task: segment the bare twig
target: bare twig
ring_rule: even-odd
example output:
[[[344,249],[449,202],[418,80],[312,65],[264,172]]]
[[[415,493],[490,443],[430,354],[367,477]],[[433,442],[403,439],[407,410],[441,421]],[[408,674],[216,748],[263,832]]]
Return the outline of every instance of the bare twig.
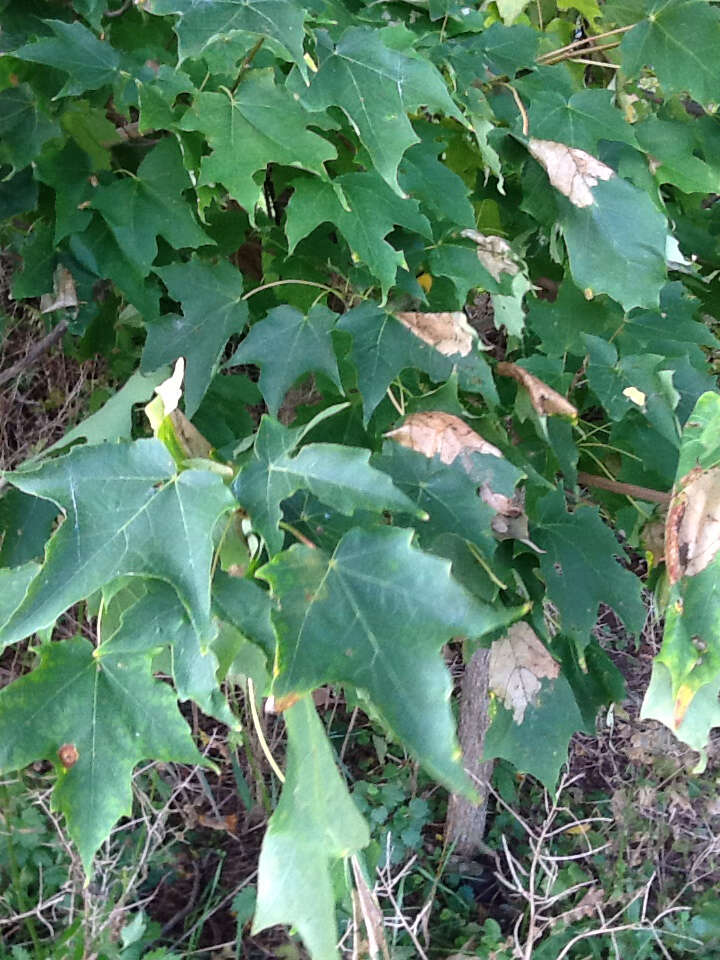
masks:
[[[10,367],[0,373],[0,388],[29,368],[63,336],[67,329],[69,320],[63,318],[52,331],[36,344],[25,356]]]
[[[579,471],[577,476],[579,482],[589,487],[593,487],[643,500],[661,503],[669,503],[673,495],[669,492],[660,491],[642,486],[623,482]]]

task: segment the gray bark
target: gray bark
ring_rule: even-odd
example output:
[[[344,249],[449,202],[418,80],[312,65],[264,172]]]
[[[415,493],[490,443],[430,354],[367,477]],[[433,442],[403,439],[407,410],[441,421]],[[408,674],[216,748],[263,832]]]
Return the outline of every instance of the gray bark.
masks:
[[[484,746],[485,736],[489,723],[489,693],[488,680],[489,650],[479,649],[472,657],[466,666],[461,689],[459,735],[465,767],[477,780],[473,781],[480,798],[480,804],[474,804],[460,795],[451,795],[449,802],[445,829],[446,842],[454,845],[454,855],[466,858],[473,858],[486,848],[483,842],[487,809],[488,791],[483,785],[487,783],[492,773],[493,760],[481,762]]]

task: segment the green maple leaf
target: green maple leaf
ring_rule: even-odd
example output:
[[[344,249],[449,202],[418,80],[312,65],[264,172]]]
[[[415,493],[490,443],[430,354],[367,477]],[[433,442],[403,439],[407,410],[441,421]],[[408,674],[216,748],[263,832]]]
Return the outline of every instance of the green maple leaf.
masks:
[[[269,311],[264,319],[254,325],[228,362],[229,366],[251,363],[259,365],[261,369],[259,385],[270,413],[275,417],[287,391],[303,374],[314,371],[323,373],[342,391],[331,335],[337,320],[337,315],[323,306],[316,306],[305,316],[293,307],[281,306]]]
[[[132,578],[128,586],[114,594],[106,608],[102,620],[104,637],[101,650],[116,656],[143,654],[156,654],[165,647],[169,647],[172,675],[178,697],[182,700],[193,700],[207,716],[212,716],[233,729],[239,729],[238,722],[230,710],[217,680],[218,659],[211,646],[203,649],[176,592],[167,584],[157,580],[144,581]],[[108,624],[113,621],[114,629],[108,630]]]
[[[15,170],[23,169],[39,154],[44,144],[59,133],[59,127],[37,108],[37,98],[28,84],[24,83],[0,92],[0,161],[11,164]]]
[[[573,734],[585,726],[577,701],[565,676],[561,675],[553,680],[541,679],[541,688],[532,702],[528,704],[522,724],[515,723],[512,710],[508,710],[496,696],[492,698],[490,708],[490,724],[485,737],[483,759],[502,758],[509,760],[518,770],[538,778],[552,794],[555,790],[562,766],[567,762],[569,741]]]
[[[142,267],[133,259],[128,257],[104,222],[97,215],[82,233],[72,232],[69,241],[70,250],[80,264],[91,274],[102,279],[110,279],[138,311],[145,321],[151,320],[159,315],[160,287],[154,278],[149,278]]]
[[[225,42],[245,35],[269,40],[277,51],[297,64],[302,74],[306,75],[303,46],[304,9],[289,0],[205,0],[200,5],[194,0],[151,0],[147,5],[148,12],[159,15],[179,14],[175,29],[178,39],[180,61],[199,57],[215,41]]]
[[[264,415],[255,440],[252,458],[238,474],[233,484],[233,491],[239,503],[246,508],[251,517],[254,529],[263,536],[271,555],[282,549],[283,535],[278,526],[282,516],[280,502],[301,489],[308,490],[331,507],[346,515],[352,515],[357,509],[374,511],[395,510],[416,515],[416,507],[402,492],[395,488],[387,476],[369,465],[370,451],[359,448],[323,443],[307,444],[293,457],[292,451],[302,438],[303,428],[289,429]]]
[[[80,854],[86,873],[90,872],[92,858],[119,818],[130,815],[132,804],[131,777],[134,766],[144,758],[189,763],[204,763],[192,741],[190,732],[177,707],[175,694],[167,685],[152,679],[150,654],[131,657],[106,653],[102,646],[95,648],[83,637],[42,645],[38,667],[0,691],[0,771],[16,771],[39,759],[54,763],[58,776],[53,793],[53,807],[65,815],[69,833]],[[78,760],[67,770],[61,763],[57,752],[64,746],[74,746]]]
[[[222,183],[234,199],[252,215],[263,189],[252,180],[255,173],[273,163],[302,168],[327,178],[323,163],[336,157],[335,148],[326,140],[306,128],[315,120],[286,89],[274,84],[274,70],[253,70],[244,79],[236,91],[230,97],[225,93],[201,93],[195,98],[192,108],[184,116],[180,127],[185,130],[199,130],[205,135],[213,152],[202,160],[200,183],[205,184]]]
[[[375,172],[347,174],[334,179],[333,184],[318,180],[306,179],[293,181],[294,192],[287,207],[286,233],[291,254],[299,242],[324,222],[334,224],[345,238],[351,249],[353,260],[364,264],[380,282],[384,300],[394,282],[398,267],[406,266],[404,255],[392,247],[384,238],[398,224],[428,239],[432,239],[432,230],[426,218],[420,214],[417,201],[398,198]]]
[[[120,575],[153,576],[173,584],[202,642],[212,635],[209,574],[212,555],[212,531],[218,517],[233,506],[232,496],[216,474],[192,469],[175,476],[174,463],[163,444],[155,440],[139,440],[129,444],[78,447],[64,456],[6,476],[17,489],[53,502],[65,513],[65,520],[50,540],[41,572],[33,580],[23,601],[0,632],[0,642],[7,645],[48,626],[66,609]]]
[[[55,98],[80,94],[111,84],[119,73],[120,55],[110,44],[99,40],[93,33],[77,21],[69,23],[58,20],[47,20],[43,22],[56,34],[51,38],[43,38],[13,51],[13,56],[23,60],[45,64],[69,74],[69,78]]]
[[[92,206],[101,213],[125,257],[147,276],[157,253],[157,236],[161,236],[176,249],[187,247],[193,248],[215,243],[199,226],[182,194],[192,186],[189,175],[184,168],[179,144],[173,139],[163,139],[146,156],[138,168],[136,176],[116,180],[108,186],[98,187],[93,196]]]
[[[528,111],[529,124],[534,136],[540,139],[557,141],[596,154],[599,140],[610,140],[624,142],[634,147],[638,146],[633,127],[625,121],[623,114],[614,104],[614,95],[610,90],[585,89],[572,94],[569,98],[561,91],[548,89],[533,98]]]
[[[615,176],[592,187],[593,204],[579,208],[561,198],[561,224],[567,246],[573,280],[580,289],[590,289],[594,294],[607,293],[628,310],[634,307],[654,307],[658,305],[660,291],[666,280],[665,250],[668,227],[666,219],[647,194],[620,177]]]
[[[31,582],[40,570],[39,564],[29,561],[19,566],[11,568],[0,568],[0,630],[9,619],[22,602]]]
[[[611,420],[621,420],[632,410],[640,409],[649,422],[674,446],[679,445],[679,427],[675,411],[680,396],[673,385],[673,378],[666,356],[650,353],[625,356],[619,359],[615,345],[586,333],[584,338],[588,351],[588,381],[592,390],[605,407]],[[629,387],[639,391],[645,396],[639,406],[626,394]]]
[[[530,299],[526,325],[540,338],[542,349],[548,356],[559,357],[566,353],[581,357],[585,355],[586,347],[582,334],[587,333],[599,335],[609,338],[621,328],[624,320],[624,312],[617,304],[605,297],[599,297],[588,300],[571,280],[566,278],[560,284],[556,298],[553,302],[536,298]]]
[[[89,225],[93,216],[92,211],[85,207],[95,191],[89,179],[95,167],[89,155],[72,141],[66,141],[58,149],[47,149],[37,161],[37,171],[38,179],[52,187],[55,192],[55,227],[54,238],[56,246],[66,237],[76,233],[81,234]]]
[[[0,567],[16,567],[29,561],[42,558],[45,544],[50,535],[52,527],[57,515],[57,509],[53,504],[25,494],[11,487],[0,500]]]
[[[369,153],[376,171],[396,193],[403,196],[397,181],[397,169],[404,152],[419,140],[406,115],[422,105],[464,123],[463,118],[450,98],[441,75],[429,61],[411,57],[385,46],[377,29],[368,27],[352,27],[344,32],[337,44],[331,45],[328,38],[318,37],[319,67],[303,100],[309,108],[318,110],[337,104],[345,112]]]
[[[652,117],[634,126],[641,146],[654,159],[654,174],[658,183],[673,183],[686,193],[713,193],[720,182],[720,170],[715,156],[708,155],[707,162],[694,154],[698,146],[695,134],[694,122],[686,123]]]
[[[615,561],[614,556],[622,556],[622,549],[611,531],[602,521],[596,508],[580,507],[573,513],[566,512],[563,494],[553,492],[544,497],[538,505],[531,530],[533,541],[546,552],[539,557],[549,596],[560,612],[563,633],[573,637],[581,645],[586,644],[591,630],[596,621],[599,603],[606,603],[617,612],[629,632],[639,633],[645,621],[645,609],[642,601],[640,580]]]
[[[262,649],[269,663],[273,663],[275,648],[275,636],[271,621],[272,601],[269,592],[250,579],[231,576],[218,570],[213,581],[213,603],[219,617],[235,626],[245,636]]]
[[[156,270],[167,287],[171,297],[182,304],[183,316],[166,315],[147,325],[147,338],[142,357],[142,370],[152,370],[181,356],[186,358],[185,393],[185,414],[191,419],[200,405],[228,339],[243,330],[247,323],[248,309],[243,297],[243,275],[226,260],[212,265],[193,257],[189,262],[172,264]]]
[[[370,839],[368,828],[339,773],[323,726],[318,718],[311,697],[306,697],[285,712],[288,738],[286,777],[279,802],[270,820],[264,837],[259,860],[257,906],[253,924],[253,934],[272,925],[284,923],[296,927],[312,957],[332,960],[340,956],[336,948],[337,930],[334,907],[335,897],[330,869],[333,861],[349,856],[366,846]],[[308,883],[308,872],[312,870],[312,884]]]
[[[492,492],[512,497],[516,483],[523,477],[522,472],[503,458],[476,454],[461,464],[459,457],[451,464],[443,463],[439,457],[431,458],[393,442],[385,442],[382,456],[373,458],[373,465],[389,475],[397,487],[405,493],[418,508],[429,515],[429,521],[416,525],[421,542],[441,534],[452,533],[475,544],[487,559],[492,559],[497,543],[490,526],[496,512],[478,497],[478,487],[487,482]],[[472,472],[467,471],[471,462]]]
[[[451,683],[440,654],[441,646],[457,633],[477,638],[513,619],[513,612],[480,603],[451,578],[449,562],[424,553],[411,545],[412,531],[382,526],[366,530],[354,529],[342,537],[331,557],[320,550],[295,545],[277,556],[258,573],[271,584],[280,606],[272,613],[279,642],[273,691],[279,701],[309,692],[325,683],[350,684],[366,691],[384,722],[431,774],[451,790],[468,794],[469,785],[461,764],[449,702]]]
[[[712,5],[701,0],[634,0],[629,4],[622,4],[623,13],[632,16],[628,23],[640,22],[624,35],[621,45],[623,71],[630,77],[637,76],[646,65],[653,69],[666,93],[687,93],[704,103],[717,98],[717,93],[720,88],[720,62],[716,54],[720,46],[720,12]],[[605,9],[605,18],[612,18],[615,12],[612,5]]]
[[[347,312],[338,321],[337,328],[349,332],[352,336],[351,357],[357,371],[359,388],[362,395],[364,423],[368,422],[374,411],[385,395],[388,387],[403,369],[414,367],[424,370],[434,382],[444,382],[451,376],[454,366],[458,371],[461,388],[482,393],[490,404],[497,404],[497,396],[491,373],[482,355],[474,349],[464,357],[457,355],[448,357],[419,339],[394,317],[374,304],[368,302]]]
[[[410,196],[418,200],[433,217],[448,220],[457,228],[463,227],[473,229],[476,225],[475,213],[468,197],[469,192],[461,178],[438,159],[438,155],[446,145],[428,139],[409,148],[402,159],[399,169],[399,182],[402,189]]]

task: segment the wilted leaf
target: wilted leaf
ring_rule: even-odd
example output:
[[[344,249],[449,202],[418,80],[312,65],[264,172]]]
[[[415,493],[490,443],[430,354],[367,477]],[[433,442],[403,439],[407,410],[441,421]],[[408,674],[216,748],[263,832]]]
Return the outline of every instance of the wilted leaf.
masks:
[[[429,411],[412,414],[406,418],[402,425],[385,435],[398,443],[432,458],[438,454],[444,463],[450,464],[459,456],[473,451],[498,457],[502,457],[500,450],[484,439],[457,416],[439,411]]]
[[[501,698],[506,708],[513,711],[513,718],[516,724],[522,724],[527,706],[533,703],[541,688],[540,678],[556,679],[559,675],[559,666],[545,648],[530,625],[525,622],[518,622],[510,627],[505,637],[492,643],[490,652],[489,667],[489,683],[491,691]]]
[[[499,362],[496,367],[496,371],[499,375],[513,378],[527,390],[533,407],[540,416],[557,415],[569,417],[573,419],[577,419],[577,409],[563,396],[521,366],[507,362]]]
[[[698,466],[681,480],[668,512],[665,534],[665,553],[670,584],[674,584],[684,576],[694,576],[708,566],[720,551],[720,465],[705,471]]]
[[[40,302],[40,309],[42,313],[46,313],[65,308],[74,308],[78,306],[78,299],[72,274],[64,266],[57,266],[53,278],[53,294],[42,294]]]
[[[514,259],[514,255],[509,243],[501,237],[492,235],[485,235],[475,230],[466,229],[462,231],[461,235],[474,241],[477,246],[477,256],[483,266],[498,283],[504,272],[514,277],[521,269]]]
[[[605,181],[616,175],[612,169],[585,151],[578,148],[573,148],[555,141],[530,138],[528,145],[529,152],[546,170],[551,184],[569,199],[578,208],[591,206],[594,200],[591,188],[601,180]]]
[[[465,357],[472,350],[475,339],[475,334],[463,311],[453,311],[451,312],[425,313],[419,312],[395,312],[396,317],[419,338],[446,356],[460,355]]]

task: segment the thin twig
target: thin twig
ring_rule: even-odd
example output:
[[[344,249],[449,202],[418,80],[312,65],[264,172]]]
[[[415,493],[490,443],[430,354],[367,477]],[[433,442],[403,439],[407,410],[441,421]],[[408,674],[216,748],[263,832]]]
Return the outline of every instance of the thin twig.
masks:
[[[133,0],[125,0],[125,2],[118,8],[114,10],[105,10],[104,15],[107,18],[113,18],[118,17],[125,13],[133,4]]]
[[[580,48],[588,48],[587,52],[591,51],[595,43],[608,37],[624,33],[632,29],[637,24],[632,24],[627,26],[621,27],[592,36],[582,38],[555,50],[540,55],[535,62],[544,63],[548,60],[551,60],[558,55],[570,50],[577,50],[577,52],[581,52]]]
[[[568,62],[577,63],[601,67],[613,70],[617,70],[621,69],[621,65],[606,61],[599,61],[576,57],[568,58]]]
[[[569,60],[577,54],[588,54],[616,48],[620,45],[620,40],[606,44],[592,46],[575,51],[569,51],[551,60],[547,60],[541,65],[550,66],[555,65],[564,61]],[[591,61],[594,63],[597,61]]]
[[[593,487],[651,502],[664,503],[669,503],[673,497],[671,493],[657,490],[634,484],[627,483],[587,473],[580,470],[577,475],[579,482],[589,487]]]
[[[10,367],[0,373],[0,388],[33,365],[37,359],[50,349],[64,334],[68,327],[69,319],[62,319],[52,331],[36,344],[25,356]]]
[[[524,136],[529,135],[529,121],[527,113],[523,103],[516,89],[509,83],[504,82],[501,84],[510,90],[520,113],[522,118],[522,131]]]
[[[344,295],[337,290],[324,284],[312,281],[297,279],[281,279],[263,284],[254,288],[243,295],[242,300],[246,300],[259,293],[268,289],[284,285],[306,285],[321,289],[336,296],[344,305]]]

